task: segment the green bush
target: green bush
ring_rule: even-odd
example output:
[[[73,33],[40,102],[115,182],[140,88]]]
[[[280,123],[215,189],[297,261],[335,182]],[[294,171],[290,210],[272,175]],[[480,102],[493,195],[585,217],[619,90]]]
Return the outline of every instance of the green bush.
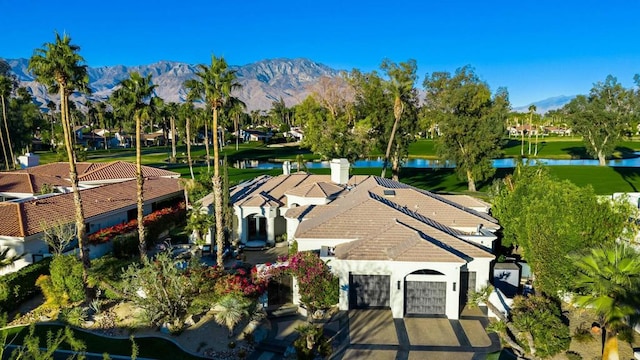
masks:
[[[27,266],[15,272],[0,277],[0,309],[5,312],[9,312],[15,310],[21,303],[39,293],[39,289],[36,285],[36,281],[40,275],[45,275],[49,274],[50,259],[48,258],[41,261]]]
[[[61,296],[65,295],[72,302],[82,301],[84,298],[84,287],[82,279],[82,273],[83,271],[82,264],[75,255],[58,255],[60,256],[55,256],[51,262],[50,271],[53,288],[57,296]]]
[[[116,258],[120,259],[124,259],[139,256],[139,248],[138,235],[137,231],[132,233],[118,236],[113,240],[113,253]]]
[[[73,326],[80,327],[87,319],[87,313],[85,309],[81,307],[77,307],[66,308],[61,311],[58,316],[58,320],[66,323]]]
[[[579,353],[572,351],[568,351],[565,353],[565,357],[569,360],[581,360],[583,359],[581,355]]]

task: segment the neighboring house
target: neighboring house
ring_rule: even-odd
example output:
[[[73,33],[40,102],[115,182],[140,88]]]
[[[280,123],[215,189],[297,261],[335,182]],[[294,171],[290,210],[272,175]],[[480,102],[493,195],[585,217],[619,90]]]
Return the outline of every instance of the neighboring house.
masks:
[[[14,271],[33,262],[35,258],[48,255],[49,249],[43,238],[43,228],[58,221],[74,223],[75,209],[68,174],[68,163],[54,163],[12,172],[0,173],[0,195],[3,201],[0,202],[0,248],[11,247],[13,253],[25,255],[23,261],[8,271]],[[118,161],[104,164],[77,163],[83,207],[88,234],[110,226],[126,222],[137,217],[137,187],[135,177],[135,165]],[[145,166],[142,171],[145,177],[144,190],[144,214],[149,213],[177,201],[185,195],[179,183],[179,174]],[[39,195],[46,188],[46,194]]]
[[[260,141],[267,142],[271,139],[272,135],[271,133],[268,133],[257,130],[242,130],[241,133],[242,138],[245,142],[250,141]]]
[[[69,178],[69,165],[65,162],[59,162],[31,167],[16,171],[0,173],[0,201],[5,201],[13,199],[22,199],[51,192],[64,193],[71,191],[71,184]],[[79,188],[82,189],[94,187],[105,184],[122,182],[136,179],[136,164],[120,161],[106,163],[98,163],[80,162],[76,164],[76,170],[78,174]],[[142,165],[142,173],[145,178],[152,177],[179,178],[181,174],[165,170]]]
[[[510,126],[508,130],[510,135],[513,136],[522,136],[523,134],[528,136],[529,135],[535,136],[536,135],[540,135],[541,133],[537,126],[528,125],[524,125]]]
[[[302,141],[304,134],[302,128],[298,127],[292,127],[289,131],[284,133],[284,136],[287,137],[293,138],[297,141]]]
[[[497,238],[493,233],[500,228],[496,220],[480,210],[488,210],[489,204],[464,196],[441,196],[394,181],[373,176],[349,176],[349,163],[344,159],[331,161],[331,175],[314,175],[299,173],[271,177],[263,176],[233,188],[230,196],[236,213],[235,225],[237,238],[245,245],[262,241],[272,243],[276,236],[286,233],[289,240],[297,241],[299,251],[310,250],[318,252],[340,279],[340,309],[367,308],[390,308],[395,319],[408,315],[443,315],[456,320],[466,300],[467,290],[476,290],[489,283],[493,244]]]
[[[544,127],[544,132],[548,134],[550,134],[562,136],[571,136],[572,132],[573,131],[569,128],[560,127],[552,126],[546,126],[548,127]]]

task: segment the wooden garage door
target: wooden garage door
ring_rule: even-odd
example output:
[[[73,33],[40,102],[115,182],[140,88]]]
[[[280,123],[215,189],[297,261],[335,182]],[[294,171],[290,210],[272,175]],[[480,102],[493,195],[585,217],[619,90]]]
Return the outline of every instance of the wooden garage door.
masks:
[[[446,282],[412,281],[405,281],[405,314],[436,315],[446,314]]]
[[[350,274],[349,297],[349,304],[351,309],[380,308],[388,308],[390,305],[390,275],[354,275]]]

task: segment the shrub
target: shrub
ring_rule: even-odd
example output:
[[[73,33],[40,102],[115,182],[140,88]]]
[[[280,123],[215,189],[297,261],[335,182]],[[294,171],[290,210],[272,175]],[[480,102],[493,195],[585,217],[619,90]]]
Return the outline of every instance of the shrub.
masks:
[[[582,343],[587,342],[589,342],[595,340],[595,339],[591,333],[591,329],[587,327],[582,324],[574,330],[573,338],[578,342]]]
[[[81,307],[72,307],[70,308],[66,308],[61,311],[58,317],[58,320],[62,321],[68,324],[73,326],[80,327],[87,319],[87,313],[85,309]]]
[[[82,301],[84,298],[84,287],[82,279],[82,274],[83,270],[82,265],[75,255],[62,255],[58,256],[54,256],[50,266],[51,282],[52,280],[53,289],[58,297],[67,297],[70,301],[75,302]]]
[[[296,357],[300,360],[312,360],[317,358],[317,354],[326,359],[332,352],[332,348],[330,342],[323,333],[323,328],[308,324],[297,327],[296,330],[300,335],[294,342],[294,347],[296,350]]]
[[[113,242],[113,253],[116,258],[120,259],[124,259],[139,256],[139,251],[138,247],[139,243],[138,238],[138,233],[134,232],[129,234],[116,236]]]
[[[23,302],[38,293],[40,289],[36,285],[36,281],[40,276],[49,274],[50,259],[48,258],[42,261],[29,265],[17,271],[0,277],[0,309],[7,312],[13,311]]]
[[[44,304],[47,307],[58,308],[64,305],[69,300],[59,294],[54,288],[50,275],[41,275],[36,281],[36,285],[40,288],[46,300]]]

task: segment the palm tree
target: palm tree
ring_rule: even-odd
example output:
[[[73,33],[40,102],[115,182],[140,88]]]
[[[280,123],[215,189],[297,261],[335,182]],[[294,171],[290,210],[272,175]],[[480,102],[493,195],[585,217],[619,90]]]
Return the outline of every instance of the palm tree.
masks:
[[[8,126],[7,114],[6,107],[6,99],[10,96],[16,85],[15,81],[15,77],[10,75],[9,71],[1,72],[0,70],[0,98],[2,106],[4,126],[6,132],[7,140],[7,146],[9,150],[10,154],[11,164],[7,163],[7,168],[15,166],[15,159],[12,146],[11,137]],[[4,141],[3,143],[3,151],[4,149]],[[0,135],[0,142],[2,138]],[[5,152],[5,157],[7,155]]]
[[[10,255],[8,254],[11,249],[7,247],[5,248],[0,250],[0,270],[4,269],[2,268],[13,266],[14,262],[18,260],[23,257],[20,255]]]
[[[528,109],[529,111],[529,133],[528,135],[529,139],[528,150],[528,154],[531,155],[531,137],[533,130],[533,115],[537,109],[535,105],[531,104]],[[537,137],[537,130],[536,132],[536,139]]]
[[[230,70],[224,58],[212,55],[211,66],[200,64],[196,73],[197,79],[188,86],[192,92],[207,103],[213,109],[213,124],[212,128],[214,148],[214,174],[212,180],[213,184],[214,204],[215,209],[216,229],[217,262],[218,266],[223,266],[223,222],[222,185],[222,181],[219,170],[220,166],[218,145],[218,112],[231,95],[232,90],[239,88],[240,84],[236,80],[236,70]]]
[[[143,221],[144,213],[144,195],[143,191],[144,179],[142,175],[141,162],[141,124],[142,120],[149,119],[153,110],[149,103],[156,86],[151,82],[152,75],[150,74],[143,78],[138,72],[132,72],[129,79],[126,79],[120,82],[120,88],[115,91],[114,98],[121,102],[123,106],[127,108],[129,113],[133,115],[135,121],[136,131],[136,166],[137,188],[137,214],[140,258],[144,261],[146,258],[146,251],[145,230]]]
[[[393,124],[385,154],[381,176],[385,177],[391,151],[398,125],[404,111],[406,99],[414,90],[414,84],[417,78],[416,73],[417,68],[415,60],[410,60],[405,63],[401,63],[400,66],[388,60],[384,60],[380,68],[386,73],[389,78],[387,89],[394,99],[393,112],[395,120]],[[394,173],[394,180],[397,180],[397,174]]]
[[[76,231],[83,269],[82,279],[85,290],[85,301],[89,302],[91,295],[87,281],[90,262],[81,196],[78,186],[78,179],[75,161],[75,154],[72,144],[72,131],[69,119],[69,105],[68,98],[74,89],[85,89],[88,82],[87,69],[83,57],[78,54],[80,47],[71,43],[71,38],[66,34],[62,36],[55,32],[55,41],[51,43],[45,43],[42,48],[36,49],[29,62],[29,70],[33,72],[37,81],[48,86],[50,92],[58,91],[61,104],[61,121],[63,126],[64,140],[69,165],[70,177],[74,198]]]
[[[203,99],[206,103],[206,99],[203,98],[205,91],[203,82],[197,79],[189,79],[184,82],[184,86],[188,89],[187,100],[188,102],[192,102],[198,99]],[[205,151],[205,158],[207,166],[207,171],[210,172],[210,159],[209,142],[207,121],[205,119],[204,124],[204,129]],[[197,112],[195,115],[199,118],[200,112]]]
[[[612,247],[593,249],[588,255],[575,259],[575,264],[579,270],[575,280],[575,286],[578,294],[575,298],[576,304],[581,307],[594,309],[601,318],[605,332],[605,339],[602,360],[618,359],[618,342],[617,335],[620,330],[630,326],[626,320],[630,320],[632,326],[638,321],[637,317],[638,299],[640,284],[640,254],[630,247],[623,244],[617,244]]]
[[[228,111],[230,117],[232,117],[234,125],[234,129],[236,136],[236,152],[239,148],[239,124],[240,118],[246,109],[246,104],[242,101],[236,97],[230,97],[229,99],[227,112]]]
[[[11,85],[11,81],[5,76],[0,76],[0,98],[2,102],[2,107],[3,117],[6,125],[7,118],[6,111],[5,95],[6,97],[10,93]],[[2,145],[2,149],[5,161],[6,170],[10,170],[10,166],[14,163],[10,163],[5,145],[4,136],[2,131],[0,129],[0,142]],[[11,149],[10,141],[9,142],[10,151]],[[10,136],[8,132],[7,131],[7,136]],[[10,157],[13,158],[13,153]]]
[[[216,309],[217,311],[214,316],[216,322],[227,327],[229,331],[229,337],[233,337],[233,331],[236,325],[241,321],[244,316],[248,316],[249,313],[247,309],[248,305],[246,300],[236,295],[227,295],[218,301]]]
[[[192,159],[191,154],[191,126],[191,120],[194,115],[193,103],[189,99],[188,101],[180,106],[179,111],[180,117],[184,119],[185,123],[186,151],[187,149],[187,160],[190,172],[191,178],[193,180],[195,179],[193,171]]]

